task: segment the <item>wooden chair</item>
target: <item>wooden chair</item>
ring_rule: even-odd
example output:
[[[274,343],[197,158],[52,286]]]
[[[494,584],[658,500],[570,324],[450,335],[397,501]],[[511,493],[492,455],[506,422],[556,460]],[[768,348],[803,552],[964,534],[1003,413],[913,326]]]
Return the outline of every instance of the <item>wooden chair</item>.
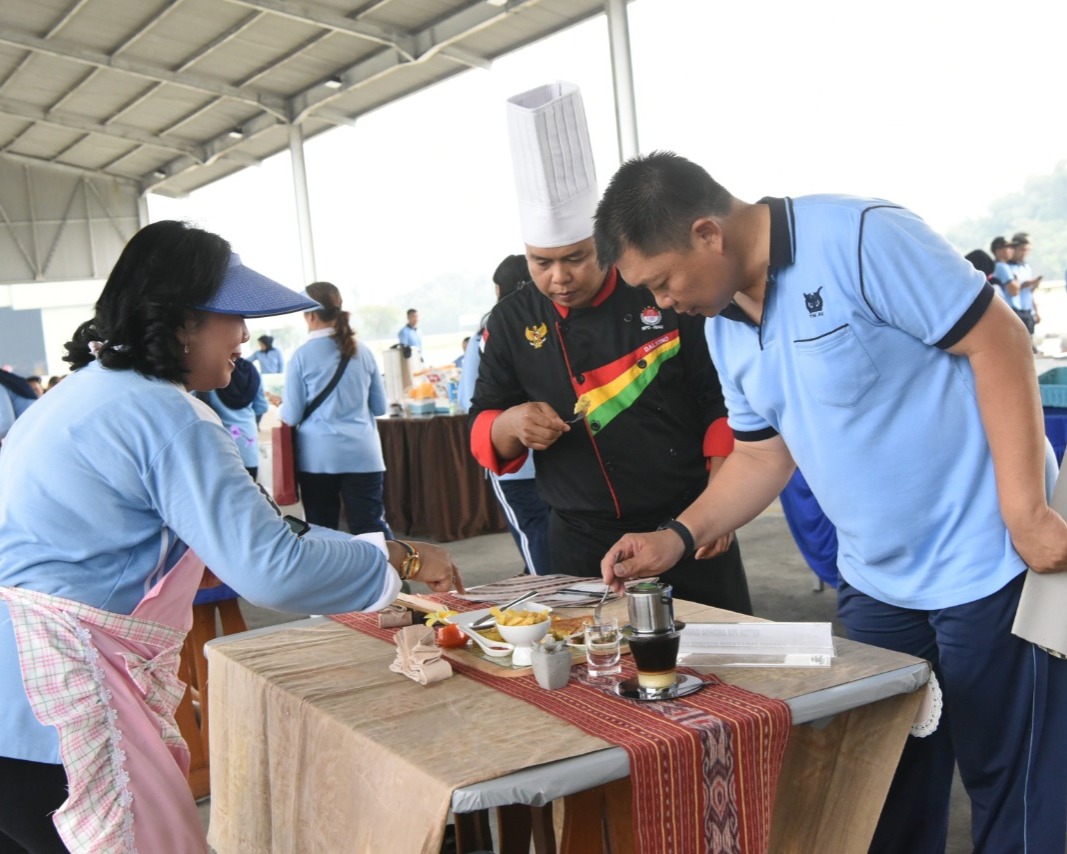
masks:
[[[209,641],[219,636],[220,624],[222,636],[245,631],[247,627],[238,605],[236,592],[225,585],[201,588],[193,604],[193,624],[182,651],[179,674],[188,687],[176,713],[176,721],[190,751],[189,785],[195,799],[207,797],[210,793],[209,761],[208,672],[203,646]]]

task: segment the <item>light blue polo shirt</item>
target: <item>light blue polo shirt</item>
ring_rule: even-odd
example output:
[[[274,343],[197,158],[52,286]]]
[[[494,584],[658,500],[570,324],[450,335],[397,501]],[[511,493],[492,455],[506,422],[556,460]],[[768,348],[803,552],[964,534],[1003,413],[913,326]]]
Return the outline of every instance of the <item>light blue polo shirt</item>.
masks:
[[[995,281],[996,289],[1000,296],[1011,306],[1013,298],[1008,292],[1005,286],[1014,278],[1014,273],[1010,264],[1005,261],[996,261],[994,267],[993,278]]]
[[[1014,309],[1022,311],[1033,311],[1034,307],[1033,288],[1020,288],[1019,293],[1010,297],[1010,303]],[[1012,274],[1021,284],[1034,278],[1033,272],[1029,263],[1025,262],[1020,264],[1012,263],[1008,265]]]
[[[422,348],[421,333],[418,332],[417,328],[413,328],[408,325],[406,325],[399,330],[398,335],[399,343],[404,346],[421,349]]]
[[[838,196],[764,200],[771,209],[771,261],[762,324],[756,327],[733,304],[706,324],[709,346],[719,372],[733,430],[738,441],[756,441],[780,433],[839,536],[839,571],[848,583],[872,597],[904,608],[935,609],[969,602],[995,592],[1024,569],[1000,515],[991,457],[976,401],[974,376],[968,361],[945,352],[972,328],[995,296],[991,286],[959,253],[911,212],[886,202]]]

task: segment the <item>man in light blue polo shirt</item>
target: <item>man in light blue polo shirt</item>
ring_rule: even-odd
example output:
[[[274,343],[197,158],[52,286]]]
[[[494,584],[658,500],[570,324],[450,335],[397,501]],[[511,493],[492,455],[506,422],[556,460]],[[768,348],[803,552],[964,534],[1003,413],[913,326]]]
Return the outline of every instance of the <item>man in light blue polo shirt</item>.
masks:
[[[1030,265],[1027,260],[1031,247],[1031,242],[1027,233],[1018,231],[1012,238],[1013,257],[1008,265],[1017,285],[1017,290],[1012,294],[1010,302],[1015,312],[1023,322],[1032,336],[1037,322],[1041,322],[1034,295],[1044,276],[1034,276]]]
[[[889,202],[840,196],[768,199],[750,205],[734,198],[699,167],[671,153],[629,160],[617,173],[597,209],[596,242],[601,263],[615,263],[626,280],[648,287],[661,307],[709,317],[707,334],[737,444],[717,477],[671,530],[623,537],[601,564],[606,581],[656,574],[680,555],[746,523],[772,501],[798,465],[838,533],[839,613],[852,638],[929,659],[944,691],[944,715],[937,733],[908,741],[871,848],[872,852],[944,851],[954,759],[972,798],[972,828],[975,851],[1063,851],[1067,832],[1067,740],[1057,731],[1067,717],[1067,663],[1010,634],[1026,565],[1048,572],[1067,570],[1067,523],[1046,505],[1044,436],[1027,332],[981,274],[915,215]]]
[[[990,250],[994,263],[993,272],[990,281],[995,287],[999,295],[1010,304],[1012,295],[1018,292],[1018,283],[1014,278],[1014,273],[1011,268],[1011,263],[1013,256],[1013,248],[1011,242],[1003,236],[995,236],[990,245]]]
[[[412,308],[407,310],[407,323],[398,331],[398,339],[400,344],[405,347],[422,350],[422,345],[421,335],[417,328],[419,320],[419,315],[416,309]]]

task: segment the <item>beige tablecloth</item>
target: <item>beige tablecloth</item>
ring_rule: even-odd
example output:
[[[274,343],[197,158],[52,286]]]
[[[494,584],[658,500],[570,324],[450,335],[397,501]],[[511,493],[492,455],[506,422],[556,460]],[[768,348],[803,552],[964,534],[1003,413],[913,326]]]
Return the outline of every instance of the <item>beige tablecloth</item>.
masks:
[[[258,852],[405,852],[437,853],[454,788],[505,774],[527,766],[599,750],[611,745],[527,704],[458,675],[428,688],[387,670],[395,654],[394,646],[331,622],[306,628],[282,630],[209,648],[211,700],[212,811],[209,840],[220,854],[254,854]]]

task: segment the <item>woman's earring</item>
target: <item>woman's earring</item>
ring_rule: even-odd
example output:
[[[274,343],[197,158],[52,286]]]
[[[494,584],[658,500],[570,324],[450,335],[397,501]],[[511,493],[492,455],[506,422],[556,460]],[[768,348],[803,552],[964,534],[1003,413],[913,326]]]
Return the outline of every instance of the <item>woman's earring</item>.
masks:
[[[185,344],[183,348],[184,353],[187,354],[189,353],[189,349],[188,344]]]

